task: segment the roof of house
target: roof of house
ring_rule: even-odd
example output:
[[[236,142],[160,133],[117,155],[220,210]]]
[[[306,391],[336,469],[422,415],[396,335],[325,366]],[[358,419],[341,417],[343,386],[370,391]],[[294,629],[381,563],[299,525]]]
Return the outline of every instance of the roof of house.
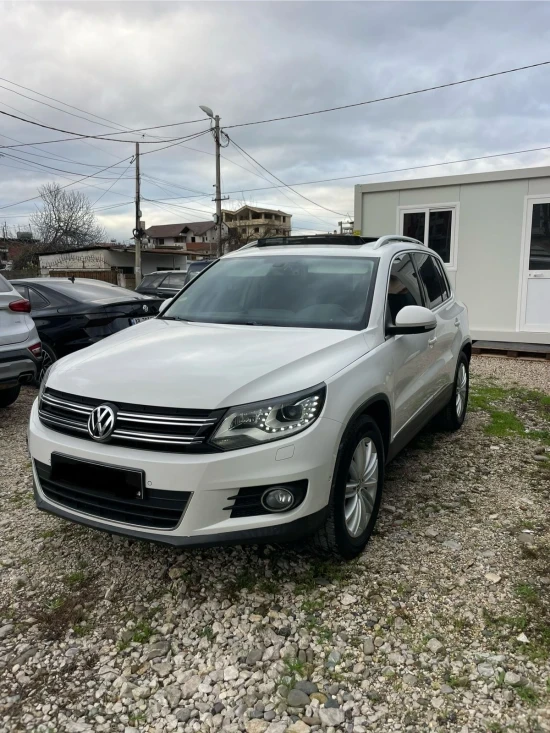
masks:
[[[155,225],[146,229],[146,236],[154,238],[166,238],[177,237],[183,232],[191,231],[196,235],[203,235],[216,225],[213,221],[204,221],[202,222],[180,223],[175,224]]]
[[[535,166],[533,167],[455,175],[450,176],[446,175],[428,178],[412,179],[365,184],[359,184],[355,185],[356,192],[363,193],[389,191],[393,190],[426,188],[458,185],[475,184],[486,182],[490,182],[550,177],[550,166]]]
[[[67,249],[62,249],[43,251],[38,255],[53,255],[74,253],[81,252],[88,252],[92,250],[108,250],[122,252],[135,253],[135,247],[115,244],[100,244],[83,247]],[[180,255],[193,254],[187,250],[173,247],[167,248],[158,247],[154,248],[147,247],[147,248],[142,247],[141,251],[142,255],[153,254]]]
[[[290,216],[292,215],[287,213],[281,210],[276,210],[269,208],[250,206],[252,205],[246,205],[234,210],[223,209],[221,213],[227,213],[235,215],[246,209],[257,212],[273,213],[281,215]]]

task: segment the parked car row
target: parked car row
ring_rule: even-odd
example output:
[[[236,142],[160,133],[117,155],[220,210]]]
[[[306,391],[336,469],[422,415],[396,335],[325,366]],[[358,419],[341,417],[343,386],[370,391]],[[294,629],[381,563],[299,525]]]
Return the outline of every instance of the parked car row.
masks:
[[[100,280],[81,278],[27,278],[8,281],[0,275],[0,407],[7,407],[16,400],[22,383],[40,382],[50,366],[60,358],[86,347],[139,322],[157,315],[162,302],[173,297],[204,268],[211,264],[211,260],[192,262],[187,270],[161,271],[147,274],[134,292]]]

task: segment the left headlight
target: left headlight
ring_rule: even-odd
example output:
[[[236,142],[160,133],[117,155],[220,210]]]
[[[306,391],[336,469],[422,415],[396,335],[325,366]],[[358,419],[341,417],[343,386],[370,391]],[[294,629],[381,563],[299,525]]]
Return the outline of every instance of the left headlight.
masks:
[[[49,366],[44,375],[41,381],[38,394],[38,404],[40,404],[43,394],[53,367],[55,366],[55,363]]]
[[[306,429],[319,417],[325,401],[326,387],[323,384],[305,392],[298,393],[267,401],[260,402],[229,409],[210,441],[214,445],[225,450],[235,450],[289,437]]]

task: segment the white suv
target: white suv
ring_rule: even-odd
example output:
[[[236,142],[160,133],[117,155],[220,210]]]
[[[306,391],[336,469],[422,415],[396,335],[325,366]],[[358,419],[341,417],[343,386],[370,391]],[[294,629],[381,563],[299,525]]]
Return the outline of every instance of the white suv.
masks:
[[[360,552],[373,531],[381,499],[385,464],[436,414],[450,430],[462,426],[468,400],[468,371],[471,348],[466,307],[455,298],[439,256],[415,240],[390,235],[374,241],[348,235],[261,239],[213,263],[175,297],[159,316],[58,361],[51,368],[32,410],[29,431],[37,507],[71,520],[114,533],[183,546],[280,541],[311,535],[317,548],[349,558]]]

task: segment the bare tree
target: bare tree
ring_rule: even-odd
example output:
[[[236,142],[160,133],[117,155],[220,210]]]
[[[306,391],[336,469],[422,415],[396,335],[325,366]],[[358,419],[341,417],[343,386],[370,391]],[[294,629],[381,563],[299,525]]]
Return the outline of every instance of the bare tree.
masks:
[[[41,243],[50,249],[55,246],[59,250],[75,248],[82,248],[103,241],[106,236],[105,230],[97,221],[88,198],[80,192],[66,190],[54,183],[49,183],[39,188],[39,193],[42,200],[42,208],[30,216],[31,224]]]

